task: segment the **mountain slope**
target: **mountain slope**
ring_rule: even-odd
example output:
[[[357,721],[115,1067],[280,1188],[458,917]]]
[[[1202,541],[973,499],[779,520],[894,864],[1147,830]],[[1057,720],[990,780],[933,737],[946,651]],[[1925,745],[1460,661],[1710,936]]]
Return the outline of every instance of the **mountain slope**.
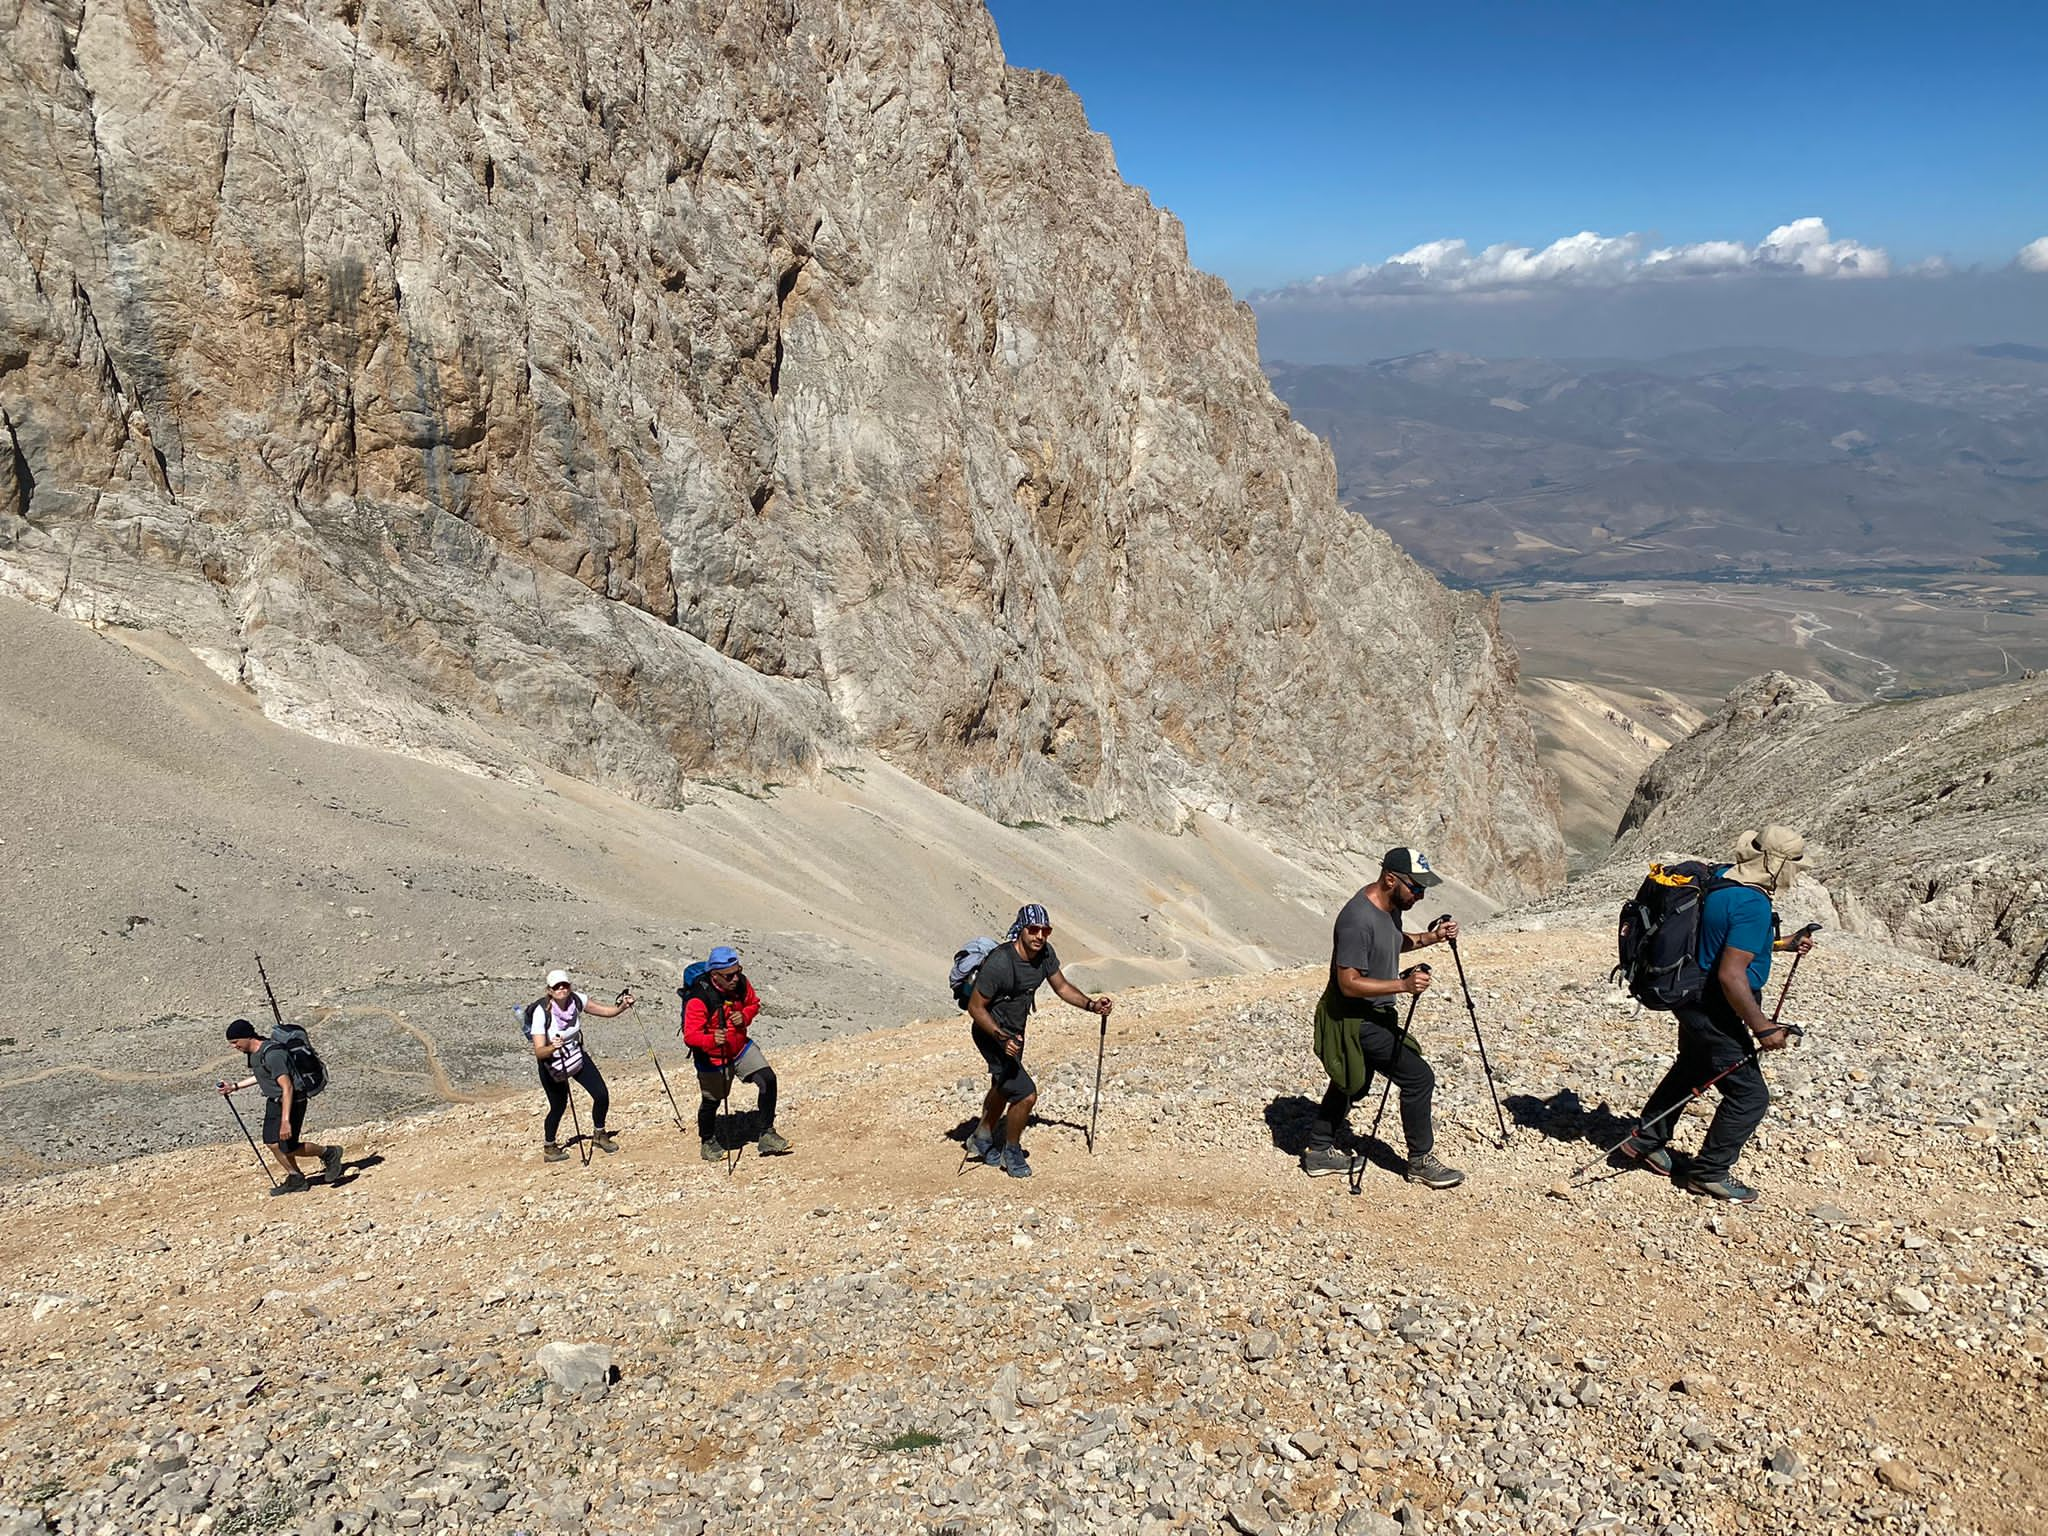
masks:
[[[1750,1156],[1767,1199],[1748,1211],[1706,1210],[1654,1178],[1605,1170],[1565,1198],[1549,1192],[1620,1131],[1664,1064],[1663,1027],[1604,1001],[1605,931],[1472,932],[1464,947],[1517,1135],[1503,1152],[1460,1010],[1425,998],[1427,1049],[1439,1072],[1442,1149],[1473,1176],[1449,1194],[1404,1184],[1376,1145],[1355,1198],[1340,1178],[1306,1182],[1293,1163],[1321,1077],[1306,1040],[1317,970],[1131,994],[1111,1020],[1095,1156],[1082,1143],[1096,1066],[1093,1020],[1040,1015],[1031,1059],[1044,1088],[1028,1184],[962,1162],[955,1140],[980,1067],[949,1019],[777,1054],[793,1157],[743,1156],[730,1176],[672,1128],[652,1074],[617,1071],[621,1152],[543,1166],[534,1146],[538,1097],[340,1132],[358,1164],[343,1185],[270,1200],[239,1140],[10,1189],[0,1253],[0,1378],[23,1386],[0,1409],[0,1529],[91,1530],[582,1532],[623,1536],[740,1536],[753,1532],[1366,1536],[1422,1531],[2038,1531],[2048,1499],[2043,1458],[2048,1262],[2036,1217],[2044,1173],[2039,1001],[1854,939],[1832,939],[1804,968],[1795,1001],[1813,1033],[1770,1068],[1778,1101]],[[539,1351],[553,1340],[604,1346],[619,1379],[582,1389],[548,1384]],[[1972,1026],[1944,1038],[1922,1022],[1938,1006]]]
[[[1960,695],[1854,708],[1837,704],[1813,683],[1771,672],[1734,690],[1716,715],[1652,764],[1639,783],[1605,867],[1609,884],[1634,883],[1645,861],[1667,850],[1723,854],[1735,836],[1766,821],[1790,824],[1807,834],[1831,909],[1815,912],[1832,922],[2022,986],[2048,987],[2048,729],[2048,680],[2035,679]]]
[[[1005,820],[1134,815],[1168,828],[1199,809],[1323,857],[1417,839],[1504,896],[1540,888],[1563,871],[1555,815],[1492,611],[1443,591],[1377,532],[1339,511],[1329,455],[1286,415],[1258,370],[1251,313],[1187,263],[1180,226],[1128,185],[1062,83],[1005,66],[987,13],[967,0],[635,6],[623,0],[356,0],[248,7],[236,0],[17,1],[8,36],[17,86],[0,99],[0,381],[0,587],[84,619],[174,632],[282,720],[326,736],[519,775],[539,764],[674,806],[705,780],[791,780],[869,749],[928,785]]]

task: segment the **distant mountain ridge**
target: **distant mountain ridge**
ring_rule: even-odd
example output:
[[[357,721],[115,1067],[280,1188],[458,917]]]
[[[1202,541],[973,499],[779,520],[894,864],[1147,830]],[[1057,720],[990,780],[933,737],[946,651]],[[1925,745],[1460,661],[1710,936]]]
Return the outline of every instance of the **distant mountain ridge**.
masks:
[[[1724,349],[1649,362],[1498,360],[1429,352],[1358,366],[1268,364],[1269,376],[1298,419],[1331,442],[1343,498],[1451,582],[1486,587],[1549,580],[1825,578],[2048,570],[2048,380],[2038,348],[2008,345],[1921,356],[1816,358],[1770,349]]]

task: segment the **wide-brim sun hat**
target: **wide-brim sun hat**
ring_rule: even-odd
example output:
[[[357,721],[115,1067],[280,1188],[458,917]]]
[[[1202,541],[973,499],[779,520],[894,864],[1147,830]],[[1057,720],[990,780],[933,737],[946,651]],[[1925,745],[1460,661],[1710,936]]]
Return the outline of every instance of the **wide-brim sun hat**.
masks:
[[[1806,844],[1802,834],[1786,826],[1772,824],[1745,833],[1737,841],[1727,878],[1774,892],[1787,892],[1796,885],[1800,871],[1806,865]]]

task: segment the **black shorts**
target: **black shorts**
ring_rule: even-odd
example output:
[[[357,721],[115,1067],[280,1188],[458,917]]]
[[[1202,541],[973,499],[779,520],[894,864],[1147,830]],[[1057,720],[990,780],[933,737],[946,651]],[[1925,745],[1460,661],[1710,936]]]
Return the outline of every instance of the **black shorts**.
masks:
[[[1002,1050],[1001,1045],[977,1029],[973,1033],[974,1042],[991,1074],[991,1086],[1008,1101],[1013,1103],[1037,1093],[1036,1084],[1023,1066],[1021,1048],[1018,1056],[1012,1058]]]
[[[282,1116],[282,1098],[266,1098],[262,1137],[263,1142],[289,1152],[296,1150],[309,1102],[306,1096],[294,1095],[289,1138],[280,1140]]]

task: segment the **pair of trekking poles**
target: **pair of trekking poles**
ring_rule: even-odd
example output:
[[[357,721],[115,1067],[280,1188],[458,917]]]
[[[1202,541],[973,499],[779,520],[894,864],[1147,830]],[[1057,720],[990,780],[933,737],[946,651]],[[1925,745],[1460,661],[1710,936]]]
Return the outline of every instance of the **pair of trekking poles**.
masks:
[[[1510,1139],[1474,1002],[1463,966],[1457,938],[1451,938],[1448,942],[1452,952],[1465,1008],[1472,1025],[1500,1131],[1500,1147],[1504,1150]],[[1423,994],[1413,994],[1398,1038],[1394,1061],[1400,1061],[1399,1051],[1406,1048],[1415,1011]],[[1369,1136],[1376,1137],[1391,1095],[1394,1080],[1389,1073]],[[1454,919],[1447,912],[1429,925],[1431,932]],[[1434,974],[1426,962],[1410,968],[1403,976],[1419,970],[1427,974]]]
[[[1656,1116],[1640,1120],[1617,1147],[1626,1145],[1650,1127],[1686,1109],[1718,1083],[1761,1058],[1760,1035],[1739,1059],[1688,1091],[1687,1096]],[[1804,1030],[1796,1025],[1779,1025],[1780,1016],[1804,955],[1795,951],[1795,956],[1770,1017],[1772,1028],[1764,1034],[1786,1034],[1789,1044],[1803,1039]],[[1568,1182],[1575,1183],[1594,1167],[1614,1155],[1616,1148],[1608,1148],[1573,1170]],[[1795,941],[1820,931],[1820,923],[1808,923],[1794,935]],[[1710,975],[1708,985],[1716,984]]]
[[[1098,1015],[1099,1024],[1098,1043],[1098,1055],[1090,1117],[1085,1134],[1086,1147],[1092,1157],[1094,1150],[1099,1113],[1106,1048],[1107,1016]],[[965,1170],[970,1155],[964,1151],[962,1161],[955,1177]]]

